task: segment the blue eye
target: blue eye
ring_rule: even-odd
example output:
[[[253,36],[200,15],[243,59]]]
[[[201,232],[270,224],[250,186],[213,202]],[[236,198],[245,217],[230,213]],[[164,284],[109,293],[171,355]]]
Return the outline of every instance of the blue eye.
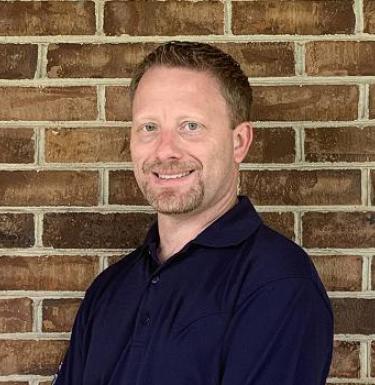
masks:
[[[143,130],[147,132],[151,132],[156,130],[157,128],[156,124],[152,123],[145,123],[142,127]]]
[[[183,123],[183,128],[184,128],[189,131],[195,131],[199,130],[200,126],[200,124],[196,122],[190,121]]]

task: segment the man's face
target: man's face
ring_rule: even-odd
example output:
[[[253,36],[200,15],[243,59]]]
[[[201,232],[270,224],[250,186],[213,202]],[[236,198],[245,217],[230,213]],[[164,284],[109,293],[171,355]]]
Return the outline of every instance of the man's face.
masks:
[[[231,195],[235,195],[239,161],[234,153],[234,131],[230,127],[230,117],[227,104],[220,91],[218,81],[207,73],[183,68],[153,67],[147,71],[141,80],[136,91],[133,103],[133,121],[130,144],[135,176],[140,188],[148,201],[158,212],[166,214],[178,214],[201,211],[220,203]]]

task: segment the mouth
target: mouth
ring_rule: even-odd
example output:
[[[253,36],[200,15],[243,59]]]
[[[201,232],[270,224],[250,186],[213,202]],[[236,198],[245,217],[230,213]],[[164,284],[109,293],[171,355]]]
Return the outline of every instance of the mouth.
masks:
[[[189,175],[194,172],[194,170],[190,170],[185,172],[172,174],[162,173],[158,173],[154,172],[153,174],[162,180],[167,180],[180,179],[185,177]]]

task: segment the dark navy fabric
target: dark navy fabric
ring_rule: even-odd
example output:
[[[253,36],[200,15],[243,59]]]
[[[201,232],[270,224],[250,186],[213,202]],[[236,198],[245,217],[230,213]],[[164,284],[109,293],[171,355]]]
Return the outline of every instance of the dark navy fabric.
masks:
[[[331,359],[333,332],[333,319],[330,304],[323,286],[310,259],[299,246],[263,224],[247,197],[239,197],[239,203],[208,227],[180,251],[161,265],[157,258],[158,232],[156,223],[152,226],[142,246],[100,274],[87,291],[75,321],[70,346],[56,381],[57,385],[324,385]]]

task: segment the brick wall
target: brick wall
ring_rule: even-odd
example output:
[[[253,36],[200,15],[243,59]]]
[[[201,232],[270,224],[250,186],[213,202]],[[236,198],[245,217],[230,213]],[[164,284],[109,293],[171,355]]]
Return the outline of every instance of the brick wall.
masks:
[[[67,346],[72,321],[85,289],[99,272],[138,244],[154,215],[140,195],[132,175],[128,146],[130,113],[128,95],[129,75],[133,65],[158,43],[174,38],[214,43],[240,60],[254,87],[256,140],[242,168],[241,181],[242,193],[249,194],[267,222],[303,246],[313,258],[331,297],[335,313],[335,350],[329,384],[375,384],[375,156],[375,0],[285,1],[268,0],[242,1],[45,1],[0,1],[0,385],[48,385]]]

